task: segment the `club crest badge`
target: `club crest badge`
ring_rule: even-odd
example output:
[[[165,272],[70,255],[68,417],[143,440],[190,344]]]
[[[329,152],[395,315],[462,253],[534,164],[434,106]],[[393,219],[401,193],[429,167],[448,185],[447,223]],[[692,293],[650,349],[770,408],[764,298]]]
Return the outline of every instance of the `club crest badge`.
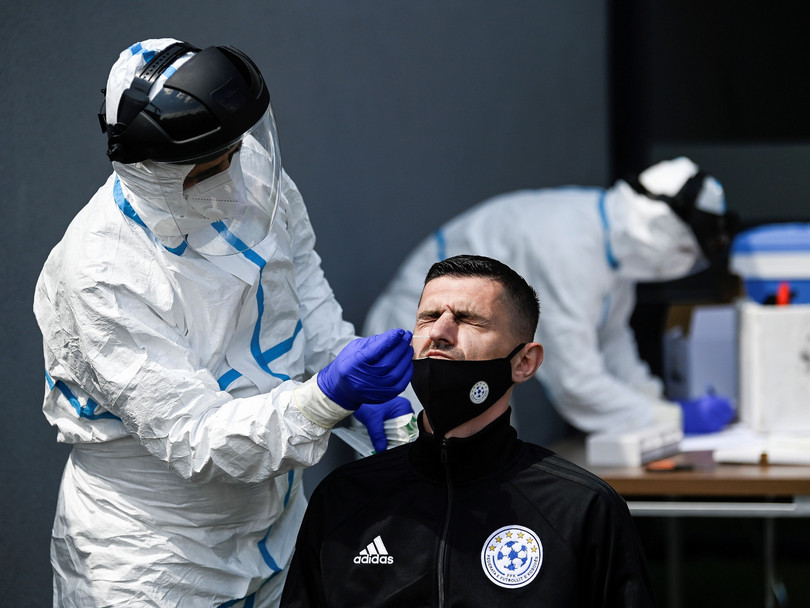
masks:
[[[470,391],[469,397],[471,402],[477,405],[483,403],[486,399],[489,394],[489,386],[484,380],[476,382]]]
[[[495,584],[505,588],[520,588],[530,583],[539,573],[543,559],[543,547],[538,535],[531,530],[521,526],[514,525],[503,527],[491,534],[484,545],[481,554],[482,567],[488,578]]]

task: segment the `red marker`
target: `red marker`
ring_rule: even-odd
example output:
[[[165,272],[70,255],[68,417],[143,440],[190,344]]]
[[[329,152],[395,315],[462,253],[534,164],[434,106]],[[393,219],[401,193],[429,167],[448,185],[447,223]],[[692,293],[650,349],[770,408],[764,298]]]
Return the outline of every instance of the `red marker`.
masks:
[[[776,294],[776,305],[781,306],[790,304],[790,286],[788,282],[783,281],[779,283]]]

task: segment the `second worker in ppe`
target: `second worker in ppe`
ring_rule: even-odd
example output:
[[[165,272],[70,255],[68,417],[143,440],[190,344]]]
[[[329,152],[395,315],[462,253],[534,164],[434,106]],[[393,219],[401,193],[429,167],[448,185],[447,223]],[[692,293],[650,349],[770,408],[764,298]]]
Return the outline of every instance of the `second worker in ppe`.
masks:
[[[198,48],[169,38],[140,42],[122,52],[109,74],[101,119],[114,172],[72,222],[48,258],[37,283],[33,308],[43,335],[47,385],[43,408],[48,421],[58,429],[58,441],[73,445],[62,480],[53,530],[54,607],[124,605],[161,607],[276,606],[305,504],[300,471],[323,457],[332,425],[356,411],[380,407],[374,421],[412,415],[409,403],[397,397],[411,378],[410,332],[395,330],[369,338],[356,338],[322,272],[312,227],[299,190],[281,167],[267,86],[252,60],[233,47]]]

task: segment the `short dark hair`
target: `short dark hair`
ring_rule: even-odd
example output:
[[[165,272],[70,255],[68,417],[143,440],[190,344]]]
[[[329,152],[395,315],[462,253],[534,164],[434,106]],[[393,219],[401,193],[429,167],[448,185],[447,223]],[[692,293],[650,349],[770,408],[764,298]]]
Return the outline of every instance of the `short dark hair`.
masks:
[[[512,313],[513,329],[520,340],[533,341],[539,320],[540,308],[537,293],[518,273],[504,263],[489,257],[474,255],[457,255],[433,264],[427,274],[424,285],[441,276],[482,278],[498,282],[504,288],[505,302]]]

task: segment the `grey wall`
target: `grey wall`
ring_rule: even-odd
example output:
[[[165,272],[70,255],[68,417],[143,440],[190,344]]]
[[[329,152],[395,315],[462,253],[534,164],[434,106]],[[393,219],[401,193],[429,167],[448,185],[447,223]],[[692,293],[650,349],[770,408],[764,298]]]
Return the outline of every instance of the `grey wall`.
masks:
[[[368,306],[407,251],[440,222],[481,199],[511,189],[569,183],[602,184],[608,179],[607,25],[602,1],[539,2],[532,0],[298,0],[111,3],[99,0],[68,2],[33,0],[0,4],[0,108],[3,119],[0,150],[1,260],[0,268],[4,423],[0,427],[0,590],[5,606],[47,606],[50,601],[49,535],[59,480],[66,453],[39,410],[44,386],[40,338],[31,309],[34,284],[43,261],[68,224],[110,172],[96,116],[108,70],[122,49],[143,38],[170,36],[200,45],[235,44],[253,57],[268,79],[280,134],[283,163],[307,200],[327,274],[349,320],[360,327]],[[330,452],[325,468],[340,457]]]

